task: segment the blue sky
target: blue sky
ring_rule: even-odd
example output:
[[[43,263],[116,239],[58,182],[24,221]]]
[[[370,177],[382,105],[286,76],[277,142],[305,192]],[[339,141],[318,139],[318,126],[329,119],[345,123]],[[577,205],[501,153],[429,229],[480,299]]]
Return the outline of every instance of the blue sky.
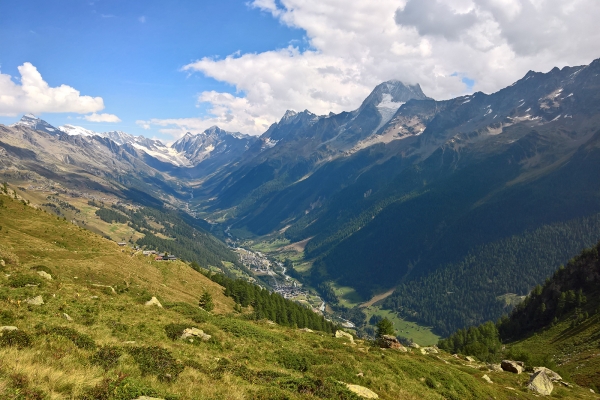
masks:
[[[287,46],[291,43],[301,45],[305,43],[303,30],[287,27],[261,10],[249,7],[244,0],[166,1],[147,0],[138,2],[110,0],[86,1],[77,0],[45,1],[20,0],[1,0],[0,5],[0,60],[1,72],[19,78],[17,67],[26,62],[32,63],[50,86],[69,85],[85,95],[103,97],[105,107],[104,112],[116,115],[123,121],[117,124],[87,122],[76,113],[41,113],[41,117],[56,125],[68,123],[83,126],[97,131],[119,129],[138,134],[146,133],[134,121],[153,118],[184,118],[202,114],[205,107],[196,107],[196,97],[199,92],[207,90],[235,93],[235,87],[200,74],[181,71],[181,67],[202,57],[221,58],[236,52],[253,53]],[[0,123],[14,123],[20,117],[0,117]]]
[[[565,2],[561,0],[271,0],[174,0],[170,1],[64,0],[0,0],[0,123],[11,124],[30,111],[56,126],[68,123],[96,131],[119,130],[172,142],[187,132],[198,133],[215,124],[226,130],[260,135],[289,109],[299,111],[307,109],[319,115],[356,109],[377,84],[393,78],[409,84],[419,83],[426,95],[440,100],[480,91],[491,93],[511,84],[531,70],[546,72],[556,66],[587,64],[599,57],[600,30],[596,29],[600,14],[600,1]]]

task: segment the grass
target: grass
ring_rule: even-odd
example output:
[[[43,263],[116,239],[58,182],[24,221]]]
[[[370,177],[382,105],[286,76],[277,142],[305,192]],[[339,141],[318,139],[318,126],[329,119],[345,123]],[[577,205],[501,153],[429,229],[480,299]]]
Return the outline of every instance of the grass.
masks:
[[[371,318],[372,315],[377,315],[382,317],[386,317],[392,322],[397,333],[397,335],[411,339],[416,343],[422,346],[427,346],[437,344],[440,338],[441,337],[433,333],[429,327],[422,326],[414,322],[408,321],[397,316],[397,314],[389,310],[380,309],[379,307],[375,306],[362,309],[367,315],[367,320]]]
[[[415,352],[407,353],[379,349],[357,339],[355,345],[320,332],[311,333],[270,324],[266,321],[250,321],[243,315],[233,313],[233,301],[223,295],[223,289],[182,262],[156,263],[151,258],[124,252],[114,243],[53,216],[4,198],[6,207],[0,210],[3,228],[0,232],[0,256],[6,264],[0,278],[0,318],[13,324],[28,336],[29,342],[23,347],[8,345],[0,347],[0,392],[9,398],[86,399],[132,399],[143,395],[168,399],[303,399],[356,398],[341,382],[364,386],[376,392],[381,399],[534,399],[524,386],[527,377],[508,374],[491,375],[498,383],[491,385],[480,379],[484,372],[455,362],[449,354],[440,354],[444,360]],[[44,265],[52,270],[54,279],[39,287],[11,287],[5,274],[25,273],[37,265]],[[164,329],[171,324],[197,326],[212,337],[208,342],[171,340]],[[197,313],[197,300],[204,289],[211,293],[216,306],[213,313]],[[578,387],[567,391],[563,398],[592,398],[588,391]],[[41,295],[46,303],[41,306],[24,305],[23,299]],[[164,308],[144,306],[142,301],[154,295],[164,304]],[[76,345],[82,337],[91,339],[95,345]],[[93,284],[111,285],[113,290]],[[63,318],[65,313],[72,317],[72,322]],[[53,332],[52,327],[68,328]]]
[[[365,301],[352,287],[338,286],[340,285],[333,284],[333,289],[335,293],[338,298],[340,304],[344,306],[349,308],[356,307]]]

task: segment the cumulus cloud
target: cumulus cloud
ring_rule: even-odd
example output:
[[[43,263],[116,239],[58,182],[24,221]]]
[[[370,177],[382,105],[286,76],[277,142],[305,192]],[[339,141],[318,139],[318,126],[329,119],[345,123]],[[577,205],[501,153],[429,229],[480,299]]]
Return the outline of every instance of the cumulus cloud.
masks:
[[[99,114],[95,113],[92,113],[92,114],[84,116],[83,118],[88,121],[93,122],[103,122],[114,123],[121,122],[121,119],[117,117],[117,116],[113,114],[103,113]]]
[[[183,67],[184,71],[197,72],[234,86],[235,94],[210,92],[199,93],[198,103],[208,103],[208,115],[196,118],[141,121],[147,126],[158,125],[166,133],[177,135],[186,130],[202,130],[216,123],[223,128],[254,134],[261,134],[270,123],[276,122],[287,109],[308,109],[318,114],[356,109],[376,84],[389,79],[399,79],[407,83],[420,83],[426,94],[437,99],[444,99],[474,91],[493,92],[514,82],[530,70],[546,71],[555,66],[587,64],[600,55],[597,49],[600,33],[596,26],[600,13],[600,3],[596,0],[575,0],[568,2],[560,0],[379,0],[375,2],[355,0],[254,0],[249,5],[271,15],[285,25],[305,30],[310,47],[303,51],[294,46],[258,53],[234,54],[221,59],[202,58]]]
[[[44,81],[38,70],[31,63],[27,62],[17,68],[21,76],[20,83],[13,82],[10,75],[0,73],[0,116],[15,116],[22,113],[51,113],[70,112],[82,114],[98,111],[104,108],[103,99],[99,97],[81,96],[79,91],[67,85],[61,85],[57,87],[50,87],[48,83]]]

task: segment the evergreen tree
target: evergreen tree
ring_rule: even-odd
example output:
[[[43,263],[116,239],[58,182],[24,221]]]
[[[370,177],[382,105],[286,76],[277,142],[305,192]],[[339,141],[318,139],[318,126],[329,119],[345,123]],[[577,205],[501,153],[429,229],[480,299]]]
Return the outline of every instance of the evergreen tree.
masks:
[[[395,330],[393,326],[393,323],[386,317],[382,319],[377,323],[377,337],[381,338],[384,335],[395,335]]]
[[[214,305],[213,301],[212,296],[209,292],[205,290],[201,297],[199,301],[199,306],[205,310],[210,312],[214,309]]]

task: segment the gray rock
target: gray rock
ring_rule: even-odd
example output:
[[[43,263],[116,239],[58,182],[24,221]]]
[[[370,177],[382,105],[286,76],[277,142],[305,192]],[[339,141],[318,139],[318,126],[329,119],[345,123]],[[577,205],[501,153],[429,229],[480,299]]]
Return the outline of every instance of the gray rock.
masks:
[[[43,278],[49,280],[53,280],[52,276],[48,273],[44,271],[37,271],[38,275],[39,275]]]
[[[43,305],[44,303],[43,299],[41,295],[39,295],[32,298],[29,298],[25,300],[26,303],[32,305]]]
[[[438,354],[439,352],[436,348],[432,347],[421,347],[420,350],[422,354]]]
[[[312,329],[306,328],[302,328],[299,330],[309,333],[313,333],[314,331]]]
[[[495,372],[502,372],[503,370],[500,364],[487,364],[487,367],[490,371]]]
[[[493,383],[491,379],[486,375],[488,374],[486,374],[482,376],[482,379],[489,383]]]
[[[73,321],[73,320],[67,313],[63,313],[63,317],[68,321]]]
[[[183,340],[188,339],[198,338],[203,341],[207,341],[211,339],[211,335],[205,333],[201,330],[197,328],[185,328],[180,338],[181,339]]]
[[[419,349],[420,347],[417,343],[413,342],[414,343],[409,344],[409,347]]]
[[[547,396],[551,394],[553,390],[554,386],[553,386],[552,382],[546,373],[542,370],[539,371],[532,374],[527,388],[541,395]]]
[[[346,332],[339,330],[337,330],[335,334],[335,337],[338,338],[345,338],[349,339],[351,343],[354,343],[354,340],[352,335]]]
[[[162,398],[158,398],[145,396],[141,396],[132,400],[165,400]]]
[[[477,360],[474,357],[470,356],[466,356],[465,359],[466,361],[470,362],[474,362]]]
[[[519,374],[523,372],[523,366],[518,364],[517,362],[510,360],[503,360],[501,363],[501,368],[505,371],[514,373]]]
[[[383,335],[380,340],[380,346],[383,348],[397,349],[403,352],[407,352],[407,350],[398,340],[395,336],[389,335]]]
[[[551,381],[555,382],[558,381],[562,381],[562,377],[557,373],[545,367],[535,367],[534,369],[534,373],[541,371],[544,371]]]
[[[17,330],[19,329],[15,326],[0,326],[0,334],[5,331],[12,331]]]
[[[150,300],[145,303],[145,306],[156,306],[160,308],[163,308],[162,304],[161,304],[157,298],[153,296]]]

